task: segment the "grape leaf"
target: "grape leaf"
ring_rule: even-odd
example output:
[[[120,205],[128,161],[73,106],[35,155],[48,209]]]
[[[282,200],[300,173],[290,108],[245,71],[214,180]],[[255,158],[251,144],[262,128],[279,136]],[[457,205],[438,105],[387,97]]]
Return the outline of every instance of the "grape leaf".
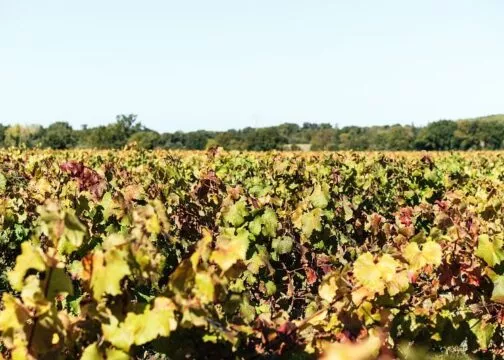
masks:
[[[293,244],[293,240],[292,238],[287,236],[283,236],[283,237],[273,239],[272,244],[272,248],[279,254],[286,254],[291,252],[292,250]]]
[[[249,232],[242,228],[237,230],[236,234],[235,236],[233,228],[224,228],[217,237],[216,248],[212,253],[210,259],[218,265],[224,271],[226,271],[238,261],[246,259],[246,254],[249,244]]]
[[[139,314],[129,312],[124,321],[120,323],[113,315],[110,319],[110,324],[102,324],[103,335],[106,340],[116,347],[127,352],[133,344],[140,345],[147,343],[155,339],[159,336],[165,337],[169,335],[171,331],[176,330],[177,324],[174,313],[174,307],[170,299],[159,297],[155,299],[152,309],[146,308],[143,313]]]
[[[374,259],[372,253],[366,252],[358,257],[354,264],[354,275],[358,282],[365,287],[370,290],[374,292],[383,292],[385,284],[382,278],[382,272],[380,268],[374,263]]]
[[[214,298],[214,284],[211,275],[205,272],[197,272],[195,278],[195,293],[203,303],[209,303],[213,302]]]
[[[34,247],[29,242],[25,242],[21,244],[21,254],[17,256],[16,260],[16,264],[13,270],[8,273],[8,278],[12,288],[18,291],[21,291],[24,285],[24,279],[28,270],[33,269],[42,272],[46,270],[46,265],[39,249]]]
[[[244,218],[249,214],[247,209],[245,200],[242,199],[237,202],[226,208],[223,214],[224,221],[229,224],[236,227],[244,223]]]
[[[123,278],[131,273],[129,266],[126,260],[126,252],[116,249],[111,249],[104,254],[102,251],[96,251],[93,256],[93,270],[91,278],[91,286],[93,290],[93,296],[98,302],[102,297],[104,295],[117,295],[121,294],[120,282]]]
[[[319,287],[318,292],[320,297],[329,303],[332,302],[336,295],[336,291],[338,290],[337,279],[338,281],[338,274],[334,273],[332,273],[325,276],[324,277]]]
[[[272,237],[276,236],[278,224],[278,219],[276,214],[274,210],[268,207],[264,212],[264,213],[261,218],[263,226],[262,231],[263,236],[268,236]]]
[[[491,300],[498,303],[504,304],[504,275],[498,275],[494,277],[493,282],[494,286],[491,297]]]
[[[13,296],[7,293],[3,293],[2,300],[3,308],[0,314],[0,330],[4,333],[10,330],[17,330],[21,329],[25,326],[27,322],[30,317],[28,310]]]
[[[309,198],[310,201],[312,205],[316,208],[318,208],[323,209],[327,207],[329,200],[329,196],[327,192],[323,190],[320,184],[315,185],[315,186],[313,191]]]
[[[483,234],[478,237],[478,245],[475,255],[483,259],[489,266],[493,267],[496,265],[500,264],[501,261],[504,260],[504,250],[502,249],[503,243],[502,239],[499,237],[495,237],[494,241],[490,241],[488,234]]]
[[[64,216],[64,225],[65,227],[62,235],[58,242],[58,249],[61,253],[65,254],[69,254],[76,250],[81,246],[87,231],[86,227],[82,224],[75,214],[71,212],[66,212]]]
[[[497,324],[491,324],[481,319],[469,319],[468,324],[472,333],[476,336],[477,342],[481,349],[486,350],[492,338],[497,327]]]

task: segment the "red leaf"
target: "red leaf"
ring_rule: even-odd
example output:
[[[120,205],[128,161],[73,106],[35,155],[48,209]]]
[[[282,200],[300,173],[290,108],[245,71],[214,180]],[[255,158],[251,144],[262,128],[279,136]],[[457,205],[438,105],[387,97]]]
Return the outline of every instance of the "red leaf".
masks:
[[[315,271],[312,268],[306,267],[304,269],[306,273],[307,282],[310,286],[311,285],[317,281],[317,275]]]

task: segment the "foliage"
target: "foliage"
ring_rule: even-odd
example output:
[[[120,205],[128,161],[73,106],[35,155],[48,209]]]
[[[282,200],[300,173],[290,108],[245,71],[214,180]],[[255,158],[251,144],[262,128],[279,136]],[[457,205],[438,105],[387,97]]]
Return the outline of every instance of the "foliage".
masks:
[[[267,358],[386,359],[459,358],[501,358],[504,338],[504,234],[502,196],[504,189],[504,159],[500,153],[364,153],[226,152],[213,148],[206,152],[130,150],[71,150],[61,151],[20,149],[0,150],[3,162],[0,168],[0,248],[2,304],[0,314],[1,356],[14,359],[60,359]]]
[[[65,149],[72,148],[76,146],[78,140],[76,134],[68,123],[64,122],[57,122],[50,125],[44,132],[42,139],[42,146],[57,149]]]
[[[119,148],[135,146],[142,149],[176,149],[199,150],[221,147],[227,150],[245,150],[258,151],[281,150],[311,150],[316,151],[335,150],[459,150],[504,149],[504,115],[495,115],[471,119],[433,121],[423,128],[412,125],[391,125],[364,127],[350,126],[339,128],[330,124],[305,123],[301,126],[297,124],[289,123],[263,128],[247,127],[239,130],[215,131],[200,130],[187,132],[159,133],[142,125],[134,114],[116,116],[116,123],[91,128],[84,125],[81,130],[74,130],[67,122],[56,122],[45,128],[40,126],[0,125],[0,145],[20,147],[43,147],[56,149],[81,148]]]

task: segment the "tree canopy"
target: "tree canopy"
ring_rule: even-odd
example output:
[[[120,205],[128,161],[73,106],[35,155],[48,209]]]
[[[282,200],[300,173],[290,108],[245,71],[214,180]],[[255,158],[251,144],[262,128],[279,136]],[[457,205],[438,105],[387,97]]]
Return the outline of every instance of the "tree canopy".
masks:
[[[0,125],[0,146],[7,147],[11,146],[40,147],[59,149],[67,149],[76,147],[89,148],[121,148],[127,145],[135,144],[138,148],[151,149],[157,148],[199,150],[219,146],[229,150],[245,150],[260,151],[290,149],[332,150],[459,150],[504,149],[504,115],[495,115],[479,118],[456,120],[439,120],[422,127],[411,125],[392,125],[365,127],[349,126],[341,128],[329,124],[305,123],[301,125],[293,123],[286,123],[276,126],[257,128],[232,129],[225,131],[210,131],[202,130],[186,132],[159,133],[142,125],[135,114],[117,115],[115,122],[97,127],[82,126],[79,130],[74,129],[66,122],[61,121],[53,123],[46,128],[38,125]]]

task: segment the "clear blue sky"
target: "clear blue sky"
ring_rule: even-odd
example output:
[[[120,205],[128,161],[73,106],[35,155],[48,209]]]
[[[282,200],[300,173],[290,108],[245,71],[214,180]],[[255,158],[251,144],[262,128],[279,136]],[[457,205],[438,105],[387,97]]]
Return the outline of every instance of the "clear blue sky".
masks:
[[[460,118],[504,112],[504,1],[498,0],[337,1],[307,0],[135,0],[92,0],[80,1],[58,0],[0,0],[0,123],[45,124],[60,120],[67,121],[77,128],[84,124],[91,126],[112,122],[118,113],[136,113],[143,124],[159,131],[241,128],[247,126],[265,126],[288,122],[327,122],[341,126],[402,123],[419,125],[442,118]]]

